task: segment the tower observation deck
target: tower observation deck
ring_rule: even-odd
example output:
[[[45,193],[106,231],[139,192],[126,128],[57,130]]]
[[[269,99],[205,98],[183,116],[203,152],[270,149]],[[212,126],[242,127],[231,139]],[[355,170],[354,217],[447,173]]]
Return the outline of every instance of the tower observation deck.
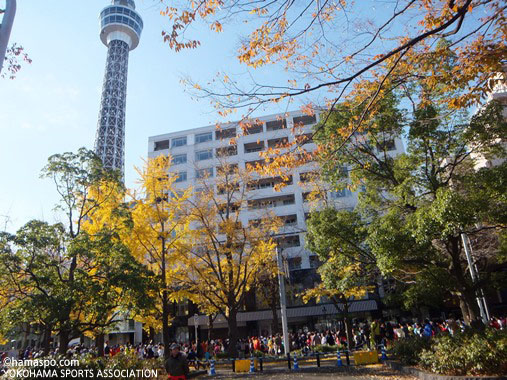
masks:
[[[111,5],[104,8],[100,14],[100,37],[102,41],[108,48],[106,64],[95,144],[95,152],[101,159],[106,168],[120,170],[124,176],[125,119],[128,65],[129,52],[138,46],[143,26],[143,22],[140,16],[136,11],[134,0],[113,0]]]

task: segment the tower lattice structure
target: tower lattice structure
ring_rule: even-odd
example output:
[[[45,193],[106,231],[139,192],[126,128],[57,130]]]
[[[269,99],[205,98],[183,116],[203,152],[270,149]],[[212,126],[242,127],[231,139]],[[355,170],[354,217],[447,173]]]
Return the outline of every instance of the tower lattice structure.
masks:
[[[138,46],[143,26],[142,19],[135,9],[135,0],[113,0],[111,5],[104,8],[100,15],[101,30],[100,35],[102,41],[108,48],[106,64],[95,144],[95,152],[101,159],[106,168],[120,170],[123,178],[124,172],[125,144],[125,122],[129,52]]]

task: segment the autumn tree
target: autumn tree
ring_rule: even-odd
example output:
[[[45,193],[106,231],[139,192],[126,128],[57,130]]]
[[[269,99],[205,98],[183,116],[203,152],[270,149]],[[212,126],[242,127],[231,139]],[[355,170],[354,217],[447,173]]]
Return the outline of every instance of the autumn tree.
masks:
[[[208,1],[194,1],[180,0],[163,6],[162,15],[167,17],[169,27],[161,34],[169,46],[177,51],[188,48],[196,48],[201,43],[193,37],[192,23],[203,21],[216,33],[238,32],[231,24],[240,23],[244,32],[235,58],[249,69],[249,76],[245,78],[224,72],[206,84],[189,81],[199,96],[209,98],[225,114],[236,109],[243,109],[246,117],[262,105],[299,100],[310,113],[318,105],[331,110],[340,102],[351,97],[364,102],[367,109],[374,108],[376,102],[392,86],[422,78],[429,85],[439,84],[446,87],[453,95],[439,100],[444,104],[455,109],[471,105],[486,95],[485,83],[493,73],[502,71],[505,47],[505,4],[499,0],[406,0],[380,4],[374,1],[299,2],[283,1],[262,2]],[[447,50],[436,43],[443,38],[447,39],[451,50],[456,53],[456,64],[451,68],[433,65],[434,58],[447,54]],[[272,67],[287,70],[278,82],[263,82],[263,72]]]
[[[111,189],[111,185],[106,182],[101,182],[90,189],[89,197],[100,203],[100,207],[91,210],[83,224],[83,234],[76,244],[81,253],[83,260],[80,269],[85,270],[94,279],[86,286],[87,304],[80,317],[82,321],[94,326],[87,334],[95,338],[99,356],[103,356],[104,336],[115,327],[116,322],[126,318],[139,319],[155,308],[155,297],[150,296],[158,287],[159,283],[154,272],[149,269],[147,265],[137,260],[130,250],[125,240],[125,236],[133,230],[133,221],[130,204],[125,202],[125,187],[120,182],[116,183],[116,189]]]
[[[123,240],[137,260],[146,265],[154,273],[159,286],[151,290],[148,295],[156,299],[155,307],[147,312],[141,319],[151,327],[161,327],[164,345],[168,348],[171,342],[169,332],[171,319],[170,306],[176,300],[174,293],[180,290],[175,273],[179,264],[179,253],[189,234],[189,221],[184,212],[191,190],[181,191],[175,189],[174,184],[178,175],[169,172],[171,164],[171,156],[161,156],[148,160],[143,168],[138,170],[140,189],[129,191],[132,219],[132,227],[123,230]],[[165,354],[167,358],[171,350],[166,349]]]
[[[256,220],[246,221],[241,210],[256,208],[249,195],[249,190],[256,179],[247,171],[223,159],[220,163],[215,177],[211,179],[211,173],[204,173],[193,196],[186,201],[185,209],[191,221],[191,228],[188,234],[187,244],[181,252],[178,260],[179,266],[175,273],[182,290],[182,295],[188,297],[199,306],[207,307],[211,305],[223,315],[227,321],[229,342],[228,351],[231,356],[236,356],[237,352],[236,344],[238,339],[237,316],[242,309],[245,299],[259,282],[260,271],[270,262],[274,262],[275,246],[271,236],[277,231],[278,219],[264,212],[260,212]]]

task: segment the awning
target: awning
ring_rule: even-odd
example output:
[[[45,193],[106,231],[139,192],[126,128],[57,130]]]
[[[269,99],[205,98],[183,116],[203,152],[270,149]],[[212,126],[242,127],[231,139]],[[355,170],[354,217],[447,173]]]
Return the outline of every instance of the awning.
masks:
[[[311,306],[287,308],[287,314],[288,318],[296,318],[314,316],[329,316],[339,314],[334,304],[319,304],[321,305]],[[271,310],[260,310],[262,311],[242,312],[238,313],[237,318],[237,322],[243,322],[267,320],[271,320],[273,315]],[[349,305],[349,313],[357,313],[377,310],[377,302],[374,300],[361,300],[357,301],[352,301]],[[206,315],[197,315],[198,326],[208,326],[209,317]],[[215,324],[226,323],[226,318],[222,315],[218,315],[213,322]],[[193,316],[188,319],[188,326],[195,326],[195,316]],[[276,310],[279,317],[280,317],[280,310]],[[338,307],[343,308],[342,303]]]

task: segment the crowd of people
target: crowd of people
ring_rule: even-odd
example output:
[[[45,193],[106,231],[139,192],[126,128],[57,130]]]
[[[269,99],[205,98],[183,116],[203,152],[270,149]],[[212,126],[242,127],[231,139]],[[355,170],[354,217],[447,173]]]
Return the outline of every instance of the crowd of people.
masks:
[[[388,346],[396,340],[412,336],[431,337],[440,334],[448,334],[453,335],[468,328],[464,321],[451,317],[445,320],[404,321],[396,322],[379,320],[367,321],[353,321],[351,331],[351,350],[358,349],[374,349],[383,345]],[[306,353],[314,351],[317,346],[326,345],[347,348],[347,335],[344,328],[316,331],[289,333],[290,351],[297,350]],[[282,334],[261,336],[253,336],[237,340],[238,357],[249,357],[253,354],[261,354],[275,356],[285,353]],[[229,343],[227,339],[215,339],[210,341],[192,342],[172,342],[178,345],[181,351],[190,361],[208,361],[213,357],[219,357],[227,352]],[[136,356],[140,359],[164,358],[164,345],[160,343],[149,342],[135,345],[129,344],[113,344],[105,343],[104,355],[110,357],[120,354],[131,354]],[[97,356],[97,347],[78,344],[68,348],[67,357],[81,357],[88,354]],[[32,347],[28,347],[16,353],[17,359],[29,359],[42,357],[44,351]],[[507,318],[492,317],[488,326],[498,329],[507,329]],[[56,355],[58,351],[58,346],[50,352],[51,357]],[[6,356],[7,352],[1,352],[2,357]]]

